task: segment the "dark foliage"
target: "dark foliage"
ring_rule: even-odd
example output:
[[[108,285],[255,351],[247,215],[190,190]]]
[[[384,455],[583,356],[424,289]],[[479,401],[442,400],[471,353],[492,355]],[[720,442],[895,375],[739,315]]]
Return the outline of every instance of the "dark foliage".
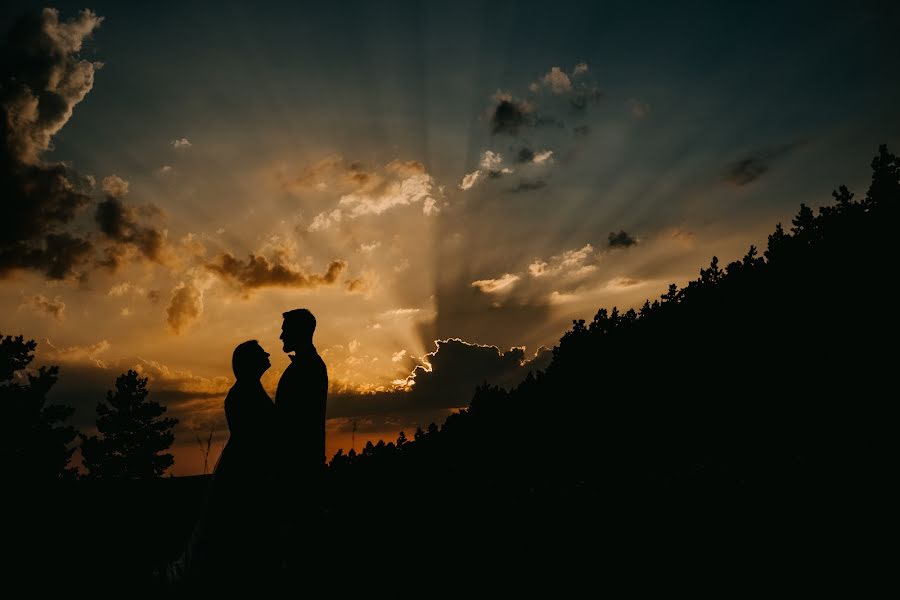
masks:
[[[44,367],[21,374],[16,373],[26,370],[33,360],[36,343],[32,340],[27,341],[21,336],[0,336],[0,403],[8,424],[5,432],[0,438],[0,453],[5,463],[5,476],[17,480],[47,481],[74,475],[67,467],[75,448],[70,446],[76,435],[75,429],[64,424],[75,410],[69,407],[46,403],[46,396],[57,380],[59,370],[57,366]]]
[[[174,462],[173,455],[163,452],[171,446],[174,440],[173,428],[178,421],[172,418],[159,418],[166,412],[166,408],[155,402],[148,400],[147,378],[140,378],[137,372],[130,370],[116,379],[116,391],[108,391],[106,403],[97,403],[97,428],[102,437],[81,435],[82,459],[90,477],[140,479],[160,477]]]

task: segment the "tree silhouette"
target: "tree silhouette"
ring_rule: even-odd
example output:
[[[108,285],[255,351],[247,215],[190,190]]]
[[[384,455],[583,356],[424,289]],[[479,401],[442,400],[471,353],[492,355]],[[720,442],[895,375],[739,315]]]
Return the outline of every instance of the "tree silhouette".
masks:
[[[59,370],[57,366],[40,367],[36,373],[28,372],[24,377],[16,373],[27,368],[33,360],[36,343],[32,340],[25,341],[22,335],[0,337],[0,405],[5,413],[7,425],[6,431],[0,437],[0,454],[5,464],[6,476],[16,479],[49,480],[74,475],[67,465],[75,449],[69,446],[76,436],[75,430],[63,423],[74,413],[74,408],[46,403],[46,396],[57,380]]]
[[[160,418],[167,408],[147,399],[147,378],[141,378],[133,369],[115,379],[116,390],[107,392],[106,404],[97,403],[97,428],[102,437],[80,435],[83,462],[91,477],[130,479],[142,479],[159,477],[175,462],[172,454],[164,453],[174,442],[173,427],[179,422],[173,418]]]

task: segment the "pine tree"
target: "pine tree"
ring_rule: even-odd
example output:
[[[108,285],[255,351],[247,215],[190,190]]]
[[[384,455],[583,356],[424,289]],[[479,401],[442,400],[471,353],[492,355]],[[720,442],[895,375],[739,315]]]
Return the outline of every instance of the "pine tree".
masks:
[[[26,369],[33,360],[36,343],[32,340],[27,341],[21,336],[0,336],[0,404],[3,408],[8,423],[7,430],[0,438],[0,452],[5,462],[6,475],[12,479],[50,480],[73,475],[68,465],[75,448],[69,446],[76,436],[76,430],[64,423],[75,411],[71,407],[47,404],[45,398],[58,379],[58,366],[40,367],[36,373],[27,373],[26,377],[17,377],[16,372]]]
[[[135,479],[160,477],[174,462],[173,455],[164,452],[174,443],[173,427],[178,423],[176,418],[160,418],[167,409],[156,402],[147,400],[147,378],[142,378],[132,369],[116,379],[116,390],[107,392],[106,404],[100,402],[97,407],[97,428],[102,437],[81,435],[82,461],[92,477]]]

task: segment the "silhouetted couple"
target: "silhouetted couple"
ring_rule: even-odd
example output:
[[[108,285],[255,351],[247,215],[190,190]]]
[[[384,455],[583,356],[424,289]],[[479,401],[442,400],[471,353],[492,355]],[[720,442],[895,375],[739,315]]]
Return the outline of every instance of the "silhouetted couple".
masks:
[[[274,404],[262,386],[260,378],[270,366],[269,355],[255,340],[244,342],[234,349],[232,365],[236,380],[225,398],[225,410],[230,436],[216,466],[203,514],[195,527],[182,557],[168,568],[168,579],[204,586],[227,586],[233,583],[267,580],[283,563],[285,551],[317,553],[316,534],[319,530],[320,494],[325,458],[325,418],[328,382],[326,367],[312,343],[316,320],[308,309],[297,309],[285,313],[280,338],[291,362],[279,381]]]

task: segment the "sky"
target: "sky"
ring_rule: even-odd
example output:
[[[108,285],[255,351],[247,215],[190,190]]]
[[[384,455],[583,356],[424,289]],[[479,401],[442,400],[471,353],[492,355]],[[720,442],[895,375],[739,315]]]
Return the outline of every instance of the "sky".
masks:
[[[327,453],[356,446],[436,421],[468,403],[478,382],[510,386],[549,363],[551,349],[575,318],[591,319],[599,307],[627,309],[659,296],[671,282],[684,285],[716,254],[724,264],[760,246],[778,221],[787,224],[801,202],[821,207],[841,183],[863,195],[878,144],[900,147],[900,86],[891,34],[900,22],[900,11],[891,2],[756,4],[734,8],[715,3],[413,2],[272,3],[96,2],[90,4],[6,2],[2,14],[2,220],[7,227],[0,240],[0,334],[23,334],[38,341],[36,363],[62,367],[50,400],[75,406],[74,425],[90,433],[95,409],[119,374],[133,368],[150,378],[151,396],[178,418],[175,475],[201,472],[203,455],[195,438],[214,432],[214,458],[228,437],[221,403],[231,384],[230,351],[243,340],[256,339],[273,357],[263,382],[271,393],[289,360],[280,345],[281,312],[303,306],[319,320],[314,342],[329,369]],[[565,431],[566,407],[561,398],[557,426]]]

